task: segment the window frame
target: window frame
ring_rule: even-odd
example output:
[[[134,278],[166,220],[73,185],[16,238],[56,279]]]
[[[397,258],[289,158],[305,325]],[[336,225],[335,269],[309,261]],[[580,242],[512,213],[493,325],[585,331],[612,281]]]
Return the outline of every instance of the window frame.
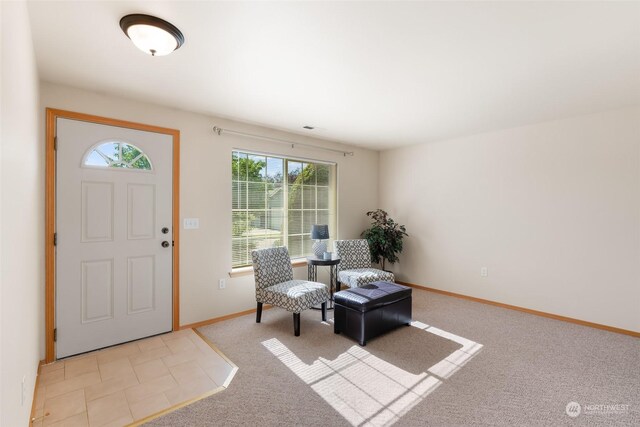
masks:
[[[275,158],[283,161],[283,173],[282,182],[283,194],[282,219],[283,223],[281,233],[283,246],[289,248],[289,210],[305,211],[302,201],[299,209],[289,209],[289,193],[288,166],[289,162],[296,162],[309,164],[329,166],[329,184],[321,187],[328,187],[329,195],[327,209],[319,209],[327,211],[328,221],[332,235],[330,241],[337,240],[338,220],[338,162],[285,155],[277,153],[267,152],[237,148],[231,148],[231,160],[235,154],[253,155],[268,158]],[[301,236],[303,255],[290,255],[292,266],[297,267],[306,265],[306,257],[310,256],[313,252],[305,253],[304,248],[304,236],[310,236],[310,230],[304,231],[304,222],[301,218],[301,233],[296,233],[295,236]],[[232,277],[252,274],[253,270],[250,260],[246,264],[234,266],[233,261],[233,242],[235,238],[232,231],[231,260],[231,272],[228,274]],[[242,181],[234,179],[233,166],[230,172],[231,179],[232,197],[231,203],[232,229],[233,231],[233,216],[236,211],[251,211],[248,206],[248,200],[245,208],[237,209],[233,207],[233,182],[240,182],[251,183],[249,179]],[[305,209],[315,211],[317,221],[317,195],[316,198],[316,206],[312,209]],[[313,186],[317,190],[318,186],[317,181]],[[304,182],[301,186],[301,191],[304,191]],[[265,207],[264,211],[268,213],[269,209]],[[247,198],[249,194],[247,190]]]

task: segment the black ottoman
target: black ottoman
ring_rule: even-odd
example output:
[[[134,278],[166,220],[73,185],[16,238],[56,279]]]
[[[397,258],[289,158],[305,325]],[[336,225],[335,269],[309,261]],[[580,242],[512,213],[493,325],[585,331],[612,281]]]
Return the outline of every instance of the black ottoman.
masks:
[[[412,305],[411,288],[389,282],[380,281],[371,283],[361,287],[344,290],[334,294],[334,333],[338,334],[342,332],[358,341],[361,346],[366,345],[366,341],[401,325],[409,325],[411,321]]]

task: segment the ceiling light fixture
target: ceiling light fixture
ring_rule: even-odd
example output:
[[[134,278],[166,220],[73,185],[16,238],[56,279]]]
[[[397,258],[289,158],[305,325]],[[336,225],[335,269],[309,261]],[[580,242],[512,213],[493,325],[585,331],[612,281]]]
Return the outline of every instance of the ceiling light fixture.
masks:
[[[176,27],[170,23],[159,18],[153,16],[141,14],[131,14],[123,17],[120,21],[120,27],[134,45],[144,52],[153,56],[160,56],[167,55],[182,46],[184,42],[184,37],[181,31]]]

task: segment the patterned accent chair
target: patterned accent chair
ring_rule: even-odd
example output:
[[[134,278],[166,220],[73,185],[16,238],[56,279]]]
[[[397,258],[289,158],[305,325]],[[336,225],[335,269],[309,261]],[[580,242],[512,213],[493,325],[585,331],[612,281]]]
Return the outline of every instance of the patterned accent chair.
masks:
[[[322,320],[326,322],[326,312],[327,302],[330,298],[329,288],[325,284],[303,280],[294,280],[290,257],[286,247],[276,247],[272,248],[260,249],[252,251],[252,259],[254,272],[257,306],[256,323],[260,323],[263,303],[269,304],[283,308],[293,313],[295,337],[300,335],[300,312],[321,303]]]
[[[368,241],[364,239],[356,239],[352,240],[338,240],[334,242],[334,251],[341,260],[337,267],[338,280],[337,291],[340,291],[341,283],[351,288],[360,287],[373,282],[380,281],[394,282],[395,280],[393,273],[377,269],[371,267],[371,255]]]

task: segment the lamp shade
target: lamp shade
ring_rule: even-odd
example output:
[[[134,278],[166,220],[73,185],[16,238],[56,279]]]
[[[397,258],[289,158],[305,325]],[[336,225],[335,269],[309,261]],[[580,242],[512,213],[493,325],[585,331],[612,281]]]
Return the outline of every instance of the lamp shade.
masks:
[[[317,225],[312,225],[311,234],[311,239],[316,240],[324,240],[329,239],[329,234],[328,225],[319,225],[315,224]]]

